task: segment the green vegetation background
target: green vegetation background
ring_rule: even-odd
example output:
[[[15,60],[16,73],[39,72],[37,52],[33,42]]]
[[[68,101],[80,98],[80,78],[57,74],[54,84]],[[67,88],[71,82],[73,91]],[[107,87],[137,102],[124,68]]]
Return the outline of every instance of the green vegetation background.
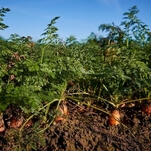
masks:
[[[97,36],[92,32],[85,42],[78,42],[75,37],[71,36],[64,41],[59,36],[57,33],[58,30],[55,24],[59,17],[53,18],[44,31],[42,38],[36,42],[33,42],[31,36],[25,37],[16,34],[12,34],[8,40],[0,38],[0,110],[1,112],[11,105],[14,105],[19,107],[26,113],[30,114],[35,113],[47,103],[53,102],[55,100],[60,101],[66,99],[67,96],[73,96],[69,93],[66,93],[69,87],[75,86],[79,87],[79,92],[86,93],[95,100],[98,101],[106,100],[111,104],[115,106],[120,104],[123,100],[128,100],[144,98],[150,98],[151,92],[151,32],[147,25],[140,20],[137,16],[139,11],[137,7],[133,6],[123,15],[124,17],[120,25],[110,24],[101,24],[98,29],[107,32],[107,36],[105,37]],[[0,30],[5,30],[8,26],[3,23],[3,18],[8,11],[11,11],[7,8],[0,8]],[[78,98],[82,100],[83,95]]]

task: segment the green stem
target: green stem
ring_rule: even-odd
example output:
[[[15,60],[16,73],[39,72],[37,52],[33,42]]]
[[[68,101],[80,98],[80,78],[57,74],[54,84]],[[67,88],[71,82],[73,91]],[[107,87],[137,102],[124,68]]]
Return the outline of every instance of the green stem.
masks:
[[[133,100],[124,101],[120,103],[119,104],[118,106],[120,106],[120,105],[134,102],[144,101],[147,100],[151,100],[151,97],[146,97],[148,98],[144,98]]]
[[[45,47],[42,48],[41,61],[41,65],[43,63],[44,59]]]
[[[19,136],[21,136],[21,132],[29,120],[33,118],[36,113],[35,113],[31,115],[24,123],[19,130]],[[39,112],[51,104],[60,100],[56,99],[54,99],[54,100],[50,102],[43,106],[44,107],[39,108],[38,112]]]

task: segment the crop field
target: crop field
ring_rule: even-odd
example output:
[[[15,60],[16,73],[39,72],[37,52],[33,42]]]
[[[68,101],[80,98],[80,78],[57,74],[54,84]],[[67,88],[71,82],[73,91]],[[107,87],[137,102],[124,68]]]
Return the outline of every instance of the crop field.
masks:
[[[151,147],[151,32],[147,25],[136,16],[139,12],[138,7],[134,6],[123,14],[123,19],[120,25],[110,24],[101,24],[98,29],[107,33],[106,37],[96,35],[92,32],[88,38],[83,42],[79,42],[73,35],[63,41],[57,33],[58,29],[55,24],[60,17],[58,16],[52,19],[42,34],[42,38],[34,42],[31,36],[26,37],[15,34],[11,34],[9,39],[0,38],[0,150],[7,151],[68,151],[149,151]],[[4,23],[3,18],[10,11],[9,8],[0,8],[0,31],[9,27]]]

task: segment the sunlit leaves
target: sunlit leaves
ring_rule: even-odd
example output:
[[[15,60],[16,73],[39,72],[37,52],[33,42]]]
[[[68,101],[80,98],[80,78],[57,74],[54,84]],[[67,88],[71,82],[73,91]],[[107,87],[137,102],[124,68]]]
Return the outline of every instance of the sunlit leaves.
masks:
[[[142,44],[148,39],[148,35],[149,29],[147,25],[140,20],[137,16],[137,15],[139,11],[137,7],[138,6],[134,6],[130,9],[128,10],[130,11],[123,14],[124,16],[124,21],[121,22],[121,24],[125,30],[126,35],[127,33],[127,38],[131,38],[129,37],[135,38],[135,40],[136,40],[141,44]]]
[[[148,40],[149,40],[149,34],[148,34],[150,30],[149,30],[148,26],[137,17],[137,15],[139,11],[137,8],[137,6],[133,6],[129,11],[124,13],[123,15],[124,15],[123,21],[121,22],[120,26],[117,26],[113,24],[115,23],[109,24],[101,24],[98,29],[107,32],[108,32],[108,38],[111,42],[111,40],[120,44],[125,44],[123,43],[124,41],[127,43],[125,43],[128,47],[128,41],[133,40],[131,39],[135,40],[141,45]]]
[[[55,43],[58,37],[58,34],[56,33],[58,30],[58,28],[53,25],[56,23],[56,19],[57,20],[61,17],[58,16],[54,18],[53,18],[49,24],[48,23],[46,30],[45,28],[45,32],[41,35],[45,37],[39,40],[40,42],[44,42],[48,44],[52,44],[54,41]]]
[[[8,8],[3,8],[3,6],[0,10],[0,30],[3,30],[9,27],[8,25],[7,27],[7,25],[3,23],[3,17],[6,15],[4,14],[10,11],[10,9]]]

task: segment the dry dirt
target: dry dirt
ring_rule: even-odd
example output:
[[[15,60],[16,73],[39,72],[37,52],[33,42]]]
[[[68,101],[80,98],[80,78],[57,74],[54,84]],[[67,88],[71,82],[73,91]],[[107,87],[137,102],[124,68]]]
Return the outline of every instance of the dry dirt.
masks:
[[[40,136],[37,134],[38,138],[32,133],[39,133],[34,127],[25,129],[23,133],[23,139],[19,142],[26,148],[23,150],[32,151],[91,151],[149,151],[151,148],[151,115],[146,115],[142,113],[139,106],[137,108],[136,106],[129,108],[122,108],[121,111],[123,115],[121,122],[125,123],[122,126],[122,124],[115,126],[109,126],[107,120],[108,122],[108,115],[105,114],[90,108],[84,111],[79,110],[79,108],[73,104],[69,103],[67,105],[69,109],[69,115],[66,121],[62,121],[57,123],[53,123],[45,132],[40,142]],[[18,142],[17,130],[13,130],[8,128],[5,132],[0,134],[0,150],[5,151],[16,150],[20,147],[17,144]],[[33,141],[34,143],[30,142]]]

